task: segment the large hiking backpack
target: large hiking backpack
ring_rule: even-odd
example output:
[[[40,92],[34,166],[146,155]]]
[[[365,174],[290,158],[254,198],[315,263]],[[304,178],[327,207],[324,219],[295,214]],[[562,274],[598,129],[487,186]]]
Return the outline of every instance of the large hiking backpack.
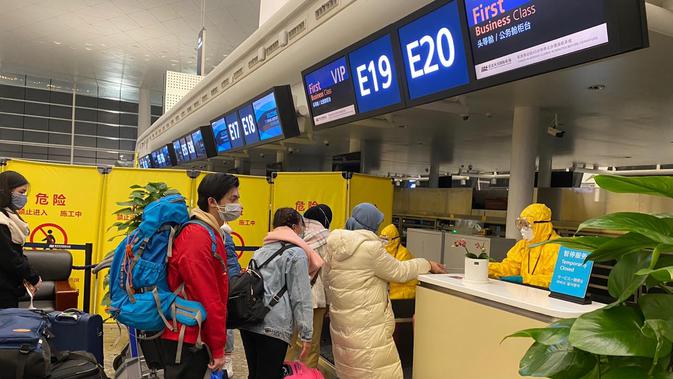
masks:
[[[153,202],[144,209],[140,225],[117,246],[110,270],[110,291],[111,305],[107,311],[120,323],[144,332],[154,332],[156,338],[165,328],[177,332],[178,328],[176,321],[185,326],[199,326],[199,335],[201,327],[207,316],[204,307],[198,302],[185,300],[184,285],[174,291],[169,290],[166,271],[167,261],[171,255],[174,238],[186,224],[199,224],[206,228],[211,237],[213,255],[223,261],[217,252],[214,232],[206,224],[196,220],[190,221],[187,207],[184,198],[179,195],[171,195]],[[179,354],[176,358],[176,364],[180,361]]]
[[[292,244],[287,244],[283,243],[281,248],[273,254],[264,262],[259,266],[254,259],[250,261],[247,270],[243,271],[237,276],[230,279],[229,291],[227,309],[227,319],[226,323],[228,329],[235,329],[247,326],[251,326],[262,322],[267,314],[280,300],[287,290],[287,285],[284,285],[282,289],[274,296],[267,307],[264,303],[264,296],[265,292],[264,281],[261,273],[261,269],[266,266],[274,259],[279,256],[285,251],[296,246]]]

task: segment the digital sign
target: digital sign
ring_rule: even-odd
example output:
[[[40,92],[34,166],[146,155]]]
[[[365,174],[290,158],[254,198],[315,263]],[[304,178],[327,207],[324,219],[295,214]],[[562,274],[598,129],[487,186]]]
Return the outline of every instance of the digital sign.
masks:
[[[182,152],[182,149],[180,140],[177,140],[173,142],[173,144],[174,150],[176,154],[176,160],[178,165],[182,163],[186,160]]]
[[[172,144],[172,147],[175,153],[176,163],[178,165],[192,161],[204,159],[216,156],[217,153],[211,126],[202,126],[180,138],[176,139]]]
[[[255,144],[260,141],[257,125],[255,118],[254,112],[251,104],[247,104],[238,110],[239,118],[241,122],[241,128],[243,132],[244,140],[246,145],[250,145]]]
[[[385,35],[349,53],[349,58],[351,69],[351,75],[355,84],[355,91],[358,109],[359,113],[365,113],[401,103],[400,85],[398,79],[397,65],[395,59],[391,35]]]
[[[231,150],[232,146],[230,141],[225,118],[223,117],[216,120],[211,123],[215,141],[218,153],[222,153]]]
[[[185,136],[185,137],[187,148],[189,155],[189,160],[194,160],[197,158],[196,153],[196,151],[191,135],[190,135]]]
[[[241,133],[239,120],[238,116],[236,112],[233,112],[225,116],[225,120],[227,125],[227,129],[232,148],[236,148],[240,147],[244,145],[244,141],[243,137]]]
[[[282,127],[274,94],[273,92],[253,102],[252,104],[255,115],[255,119],[259,133],[260,140],[264,141],[278,137],[283,135]]]
[[[151,160],[150,156],[146,155],[144,156],[143,156],[138,159],[139,167],[145,169],[152,168]]]
[[[571,0],[465,0],[471,45],[477,79],[482,79],[550,60],[608,43],[609,39],[608,28],[605,12],[606,5],[603,1]]]
[[[462,23],[457,1],[452,1],[402,26],[398,30],[408,89],[409,98],[413,100],[462,86],[470,83],[467,54],[464,43]]]
[[[201,130],[196,131],[191,134],[196,153],[196,159],[203,159],[207,158],[207,151],[204,140],[203,135]]]
[[[164,168],[168,167],[173,166],[173,164],[169,150],[168,145],[162,147],[162,148],[151,153],[152,163],[152,167],[157,168]]]
[[[304,76],[304,81],[309,100],[309,106],[311,109],[315,126],[352,116],[356,114],[355,103],[355,94],[352,81],[345,56],[339,58]]]

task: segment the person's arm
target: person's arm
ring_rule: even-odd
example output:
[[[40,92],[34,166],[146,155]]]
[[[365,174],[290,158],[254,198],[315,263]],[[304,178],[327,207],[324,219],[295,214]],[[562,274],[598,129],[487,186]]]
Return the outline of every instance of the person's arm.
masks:
[[[225,247],[227,254],[227,265],[228,273],[231,278],[240,274],[241,268],[236,250],[235,244],[231,235],[227,233],[224,233],[225,241]]]
[[[207,318],[203,326],[202,334],[204,342],[208,345],[214,359],[223,357],[226,340],[226,315],[227,311],[226,304],[227,299],[222,299],[215,283],[227,280],[226,271],[223,271],[219,264],[215,267],[212,263],[213,258],[211,247],[211,237],[202,226],[189,226],[188,233],[181,234],[183,250],[180,256],[181,258],[177,265],[180,275],[184,280],[186,292],[190,294],[190,300],[197,301],[203,305],[207,313]]]
[[[498,278],[508,276],[515,276],[521,274],[521,263],[526,250],[525,241],[520,241],[511,248],[507,254],[506,258],[501,263],[489,263],[489,276],[491,277]]]
[[[301,341],[308,342],[312,341],[313,329],[313,308],[307,258],[305,253],[299,248],[293,248],[293,250],[299,250],[299,254],[293,254],[289,260],[285,275],[290,302],[294,320],[294,324],[298,332],[298,336]]]
[[[4,225],[0,225],[0,266],[4,272],[17,272],[20,279],[28,281],[30,284],[35,285],[39,282],[39,275],[32,270],[26,256],[20,252],[15,251],[15,248],[11,241],[11,234],[8,227]]]
[[[382,246],[374,248],[377,249],[374,263],[372,262],[376,276],[388,282],[404,283],[416,278],[421,274],[429,272],[431,268],[431,263],[427,260],[422,258],[399,261],[386,252]]]

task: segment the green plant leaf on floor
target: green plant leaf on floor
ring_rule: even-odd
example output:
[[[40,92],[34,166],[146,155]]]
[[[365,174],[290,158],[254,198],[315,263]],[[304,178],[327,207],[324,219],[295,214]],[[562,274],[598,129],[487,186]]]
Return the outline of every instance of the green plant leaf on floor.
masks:
[[[575,379],[591,371],[596,366],[596,360],[592,355],[580,350],[573,348],[569,343],[548,346],[538,343],[534,343],[525,354],[520,363],[519,370],[520,375],[524,376],[547,377],[552,377],[556,379]]]
[[[535,328],[523,330],[505,337],[505,339],[519,337],[525,337],[532,338],[536,342],[547,346],[559,344],[567,342],[570,329],[576,319],[564,319],[551,324],[545,328]]]
[[[626,177],[606,175],[600,175],[595,177],[595,182],[602,188],[614,193],[626,193],[643,194],[661,196],[673,198],[673,177],[667,176],[633,177]]]
[[[642,213],[628,212],[621,212],[619,213],[614,213],[588,220],[584,222],[579,226],[578,231],[589,229],[610,230],[617,231],[632,232],[640,234],[656,242],[671,245],[673,245],[673,228],[665,221],[654,216]]]
[[[642,329],[645,320],[639,310],[624,305],[606,309],[600,309],[582,316],[577,319],[570,330],[569,341],[576,348],[598,355],[631,356],[654,357],[657,349],[657,341],[644,335]]]

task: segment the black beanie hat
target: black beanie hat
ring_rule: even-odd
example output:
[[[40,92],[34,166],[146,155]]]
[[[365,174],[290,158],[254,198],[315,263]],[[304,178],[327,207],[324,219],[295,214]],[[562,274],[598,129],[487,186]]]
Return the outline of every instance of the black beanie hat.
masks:
[[[319,222],[327,229],[329,229],[332,219],[333,215],[330,207],[324,204],[320,204],[310,208],[304,213],[304,217],[308,219],[314,220]]]
[[[0,174],[0,208],[6,208],[11,206],[12,197],[11,196],[11,192],[18,187],[28,184],[27,179],[22,175],[14,171],[6,171]]]

